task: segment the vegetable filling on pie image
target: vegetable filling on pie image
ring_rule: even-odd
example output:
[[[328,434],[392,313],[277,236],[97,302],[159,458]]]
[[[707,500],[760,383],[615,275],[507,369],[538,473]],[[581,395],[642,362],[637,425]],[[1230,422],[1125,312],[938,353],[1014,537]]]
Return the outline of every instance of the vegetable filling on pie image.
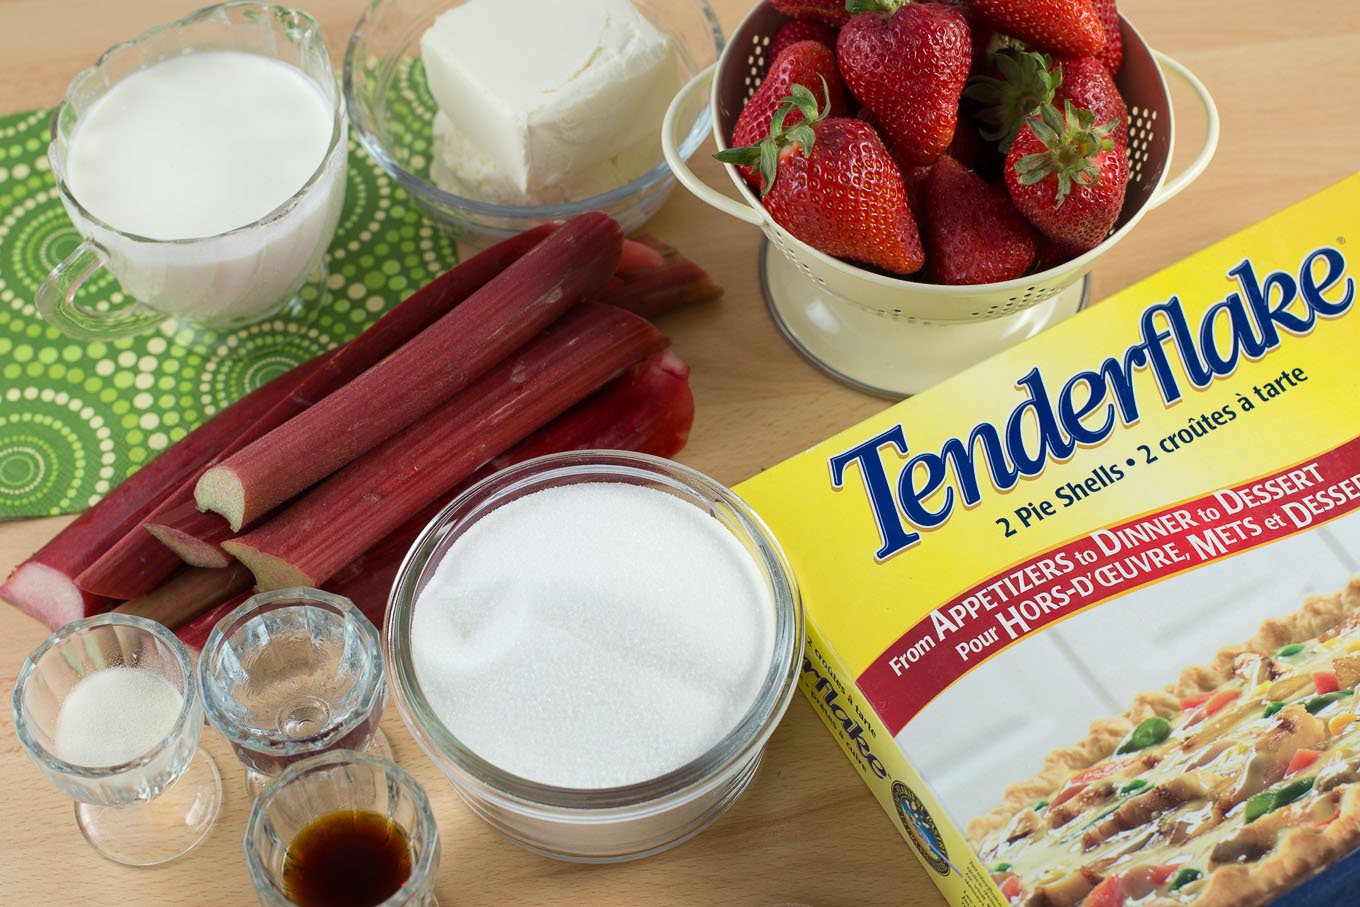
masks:
[[[1048,755],[1044,772],[1007,790],[1006,804],[970,824],[969,836],[1009,902],[1030,907],[1174,907],[1243,907],[1263,903],[1360,846],[1360,581],[1336,594],[1311,598],[1297,614],[1265,623],[1253,641],[1221,651],[1211,665],[1189,669],[1166,691],[1141,694],[1123,717],[1095,722],[1086,741]]]

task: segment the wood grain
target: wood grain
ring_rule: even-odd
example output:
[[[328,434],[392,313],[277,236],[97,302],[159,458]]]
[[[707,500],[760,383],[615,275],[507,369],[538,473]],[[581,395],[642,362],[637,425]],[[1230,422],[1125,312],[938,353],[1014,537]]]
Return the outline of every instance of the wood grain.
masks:
[[[398,757],[427,787],[444,837],[438,893],[442,904],[751,905],[942,905],[941,897],[803,700],[797,698],[769,746],[761,773],[745,797],[711,829],[672,852],[631,864],[598,868],[559,863],[528,854],[498,837],[472,816],[410,738],[393,709],[383,722]],[[1312,0],[1281,6],[1265,0],[1125,0],[1120,7],[1152,45],[1185,63],[1203,79],[1217,100],[1224,126],[1219,154],[1205,175],[1181,196],[1148,215],[1131,236],[1101,260],[1093,276],[1096,300],[1352,173],[1360,140],[1360,4]],[[828,380],[786,345],[767,317],[757,282],[758,231],[724,217],[679,189],[649,229],[705,265],[728,292],[720,303],[670,317],[662,325],[692,367],[698,414],[692,441],[680,459],[731,485],[884,407],[885,403]],[[0,854],[7,886],[0,901],[15,904],[242,904],[254,902],[239,847],[247,806],[236,765],[217,734],[205,731],[206,744],[224,770],[228,800],[219,824],[202,847],[182,861],[154,870],[129,870],[101,860],[79,837],[69,803],[43,781],[19,749],[8,712],[0,728]],[[198,5],[171,0],[0,0],[0,112],[54,105],[71,77],[106,47]],[[44,627],[0,605],[0,691],[10,692],[23,657],[47,634]],[[66,522],[62,517],[0,525],[0,575],[7,572]],[[359,0],[315,0],[307,7],[323,23],[329,45],[339,55],[363,5]],[[1198,147],[1202,121],[1185,91],[1176,90],[1179,159]],[[752,0],[712,0],[723,26],[730,34]],[[702,150],[695,170],[716,186],[726,180]]]

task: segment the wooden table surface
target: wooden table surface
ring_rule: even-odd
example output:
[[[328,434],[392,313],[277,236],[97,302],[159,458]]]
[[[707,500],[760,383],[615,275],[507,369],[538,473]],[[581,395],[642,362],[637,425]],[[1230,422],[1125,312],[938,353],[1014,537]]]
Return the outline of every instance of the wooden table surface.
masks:
[[[943,900],[805,702],[797,697],[771,742],[760,775],[733,810],[698,838],[658,857],[622,865],[595,867],[560,863],[529,854],[499,837],[471,815],[407,733],[393,707],[383,722],[399,760],[428,788],[444,839],[438,891],[441,904],[750,905],[941,905]],[[1285,5],[1265,0],[1124,0],[1120,7],[1152,46],[1182,61],[1203,79],[1216,99],[1223,123],[1220,151],[1207,172],[1183,194],[1147,216],[1122,244],[1101,259],[1093,275],[1093,298],[1099,299],[1352,173],[1360,150],[1360,5],[1342,0],[1303,0]],[[757,283],[758,231],[711,210],[679,188],[649,229],[702,263],[728,291],[720,303],[672,316],[662,324],[691,365],[698,410],[691,442],[679,459],[730,485],[883,408],[885,402],[839,385],[802,360],[782,339],[767,315]],[[85,845],[74,824],[70,804],[42,779],[20,750],[7,708],[0,722],[0,902],[7,904],[241,904],[254,902],[239,845],[248,806],[237,767],[216,732],[204,731],[205,745],[223,769],[226,801],[219,823],[199,850],[165,867],[137,871],[106,862]],[[198,6],[191,0],[0,0],[0,113],[55,105],[71,77],[106,47]],[[36,621],[0,604],[0,691],[7,700],[24,656],[48,634]],[[6,573],[67,522],[59,518],[0,525],[0,576]],[[362,0],[312,0],[307,7],[323,23],[330,48],[340,53],[363,5]],[[1199,146],[1203,119],[1187,93],[1177,90],[1180,160]],[[711,0],[726,31],[731,32],[753,0]],[[726,180],[703,150],[695,169],[716,186]]]

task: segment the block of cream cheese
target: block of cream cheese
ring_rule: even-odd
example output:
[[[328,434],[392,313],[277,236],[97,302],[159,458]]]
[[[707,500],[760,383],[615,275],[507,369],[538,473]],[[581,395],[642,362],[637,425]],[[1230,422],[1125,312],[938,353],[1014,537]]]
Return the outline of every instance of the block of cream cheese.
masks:
[[[660,160],[658,130],[663,113],[679,82],[671,40],[646,20],[627,0],[470,0],[441,14],[423,36],[420,44],[428,83],[445,122],[437,123],[437,178],[452,176],[460,193],[497,201],[562,201],[567,193],[578,199],[635,177]],[[468,144],[482,153],[470,155]]]
[[[430,166],[430,176],[438,186],[456,195],[492,203],[514,206],[555,205],[596,196],[629,182],[654,166],[660,157],[656,134],[650,133],[608,159],[532,192],[524,191],[441,112],[436,114],[433,124],[434,154]]]

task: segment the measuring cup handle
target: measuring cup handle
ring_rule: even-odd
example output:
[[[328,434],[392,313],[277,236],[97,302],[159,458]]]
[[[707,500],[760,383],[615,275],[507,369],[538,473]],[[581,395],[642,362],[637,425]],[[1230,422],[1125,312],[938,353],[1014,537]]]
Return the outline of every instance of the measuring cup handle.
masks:
[[[140,333],[166,318],[138,301],[102,312],[79,304],[75,297],[81,286],[106,264],[106,254],[90,240],[84,240],[60,263],[56,266],[38,288],[35,295],[35,305],[40,315],[68,335],[84,340],[106,340]]]
[[[1160,68],[1177,76],[1194,92],[1203,109],[1206,120],[1206,129],[1203,144],[1199,152],[1181,173],[1167,180],[1153,195],[1147,203],[1147,211],[1158,207],[1178,194],[1202,174],[1214,155],[1219,140],[1220,122],[1216,106],[1206,87],[1189,69],[1174,59],[1153,49],[1152,54]]]
[[[662,147],[664,156],[670,168],[681,184],[697,197],[713,207],[747,223],[760,226],[765,218],[746,204],[732,199],[710,187],[695,175],[679,152],[676,129],[681,110],[685,108],[696,91],[710,83],[714,76],[716,64],[712,64],[698,74],[678,92],[669,105],[662,126]]]

